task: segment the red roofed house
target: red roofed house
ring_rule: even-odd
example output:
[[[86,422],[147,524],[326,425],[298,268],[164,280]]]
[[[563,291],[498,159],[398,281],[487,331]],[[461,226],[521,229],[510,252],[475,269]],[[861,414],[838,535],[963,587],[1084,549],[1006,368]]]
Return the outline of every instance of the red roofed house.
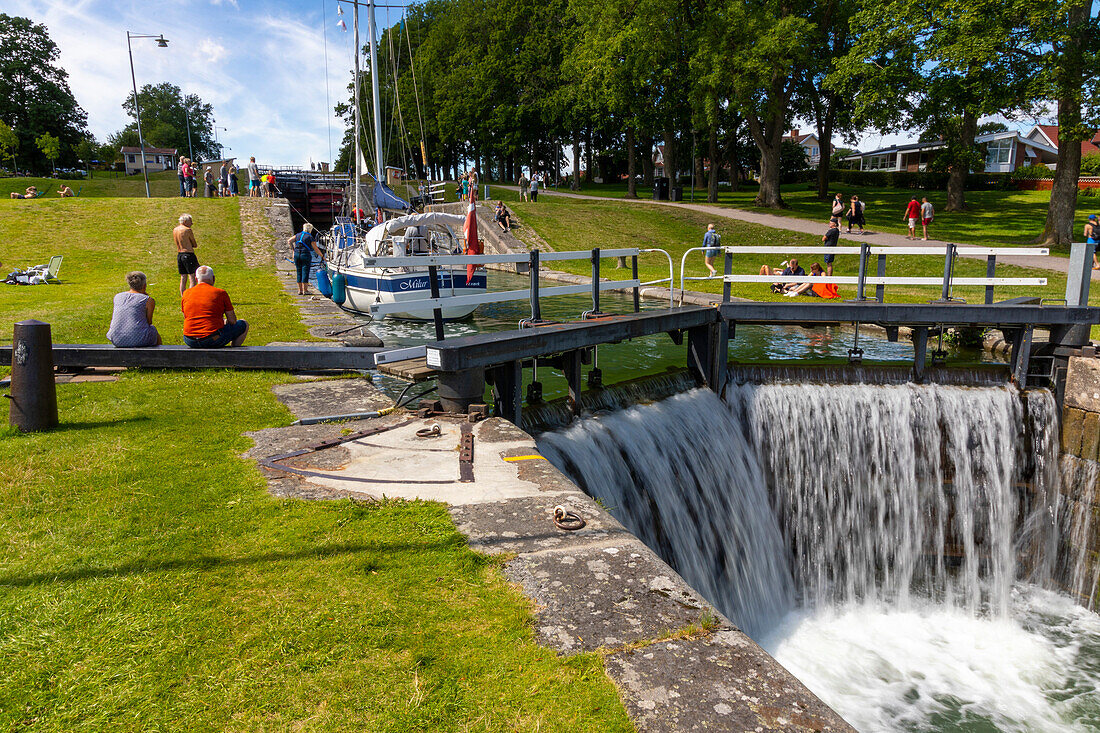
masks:
[[[167,170],[176,168],[177,149],[158,148],[145,146],[146,169],[150,172]],[[131,175],[140,173],[142,169],[140,147],[132,146],[121,147],[126,174]]]
[[[1024,137],[1031,140],[1058,148],[1058,125],[1035,125]],[[1081,151],[1082,157],[1091,153],[1100,153],[1100,130],[1091,139],[1081,142]],[[1054,168],[1055,164],[1048,164],[1048,167]]]

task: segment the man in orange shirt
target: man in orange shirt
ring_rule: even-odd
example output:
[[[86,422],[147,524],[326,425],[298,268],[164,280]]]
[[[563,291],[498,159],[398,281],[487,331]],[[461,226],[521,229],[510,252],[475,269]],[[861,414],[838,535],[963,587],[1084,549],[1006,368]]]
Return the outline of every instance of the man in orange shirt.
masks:
[[[207,266],[200,266],[196,272],[198,284],[188,289],[182,297],[181,306],[184,316],[183,338],[186,345],[191,348],[219,348],[227,345],[242,346],[248,331],[248,322],[236,318],[232,303],[226,291],[215,287],[213,269]]]

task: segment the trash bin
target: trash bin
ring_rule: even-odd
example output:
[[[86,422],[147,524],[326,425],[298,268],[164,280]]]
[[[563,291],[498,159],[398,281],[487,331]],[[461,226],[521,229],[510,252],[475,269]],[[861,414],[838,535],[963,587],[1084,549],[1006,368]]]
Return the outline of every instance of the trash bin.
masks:
[[[670,193],[669,200],[671,201],[678,202],[683,200],[683,186],[674,186],[670,188]]]
[[[654,179],[653,190],[653,200],[668,200],[669,196],[669,178],[665,177],[658,177]]]

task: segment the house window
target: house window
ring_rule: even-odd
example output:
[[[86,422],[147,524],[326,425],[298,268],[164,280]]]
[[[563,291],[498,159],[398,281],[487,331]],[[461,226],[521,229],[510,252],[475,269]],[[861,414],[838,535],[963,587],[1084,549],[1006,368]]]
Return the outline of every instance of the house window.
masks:
[[[896,164],[896,154],[886,154],[884,155],[876,155],[868,157],[864,169],[868,170],[893,169]]]
[[[819,148],[817,147],[810,147],[809,150],[810,157],[817,157],[819,154]]]
[[[987,155],[986,162],[989,166],[1009,163],[1013,141],[1010,137],[1006,139],[991,141],[987,147]]]
[[[132,164],[133,163],[135,162],[135,157],[132,153],[127,156],[128,158],[128,162]]]

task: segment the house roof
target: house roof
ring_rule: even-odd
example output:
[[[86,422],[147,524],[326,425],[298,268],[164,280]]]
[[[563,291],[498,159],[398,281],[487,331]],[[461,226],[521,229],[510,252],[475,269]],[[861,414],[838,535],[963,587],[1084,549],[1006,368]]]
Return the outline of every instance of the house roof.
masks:
[[[145,154],[164,155],[177,155],[177,149],[159,148],[147,146],[145,148]],[[124,154],[141,154],[141,148],[137,146],[123,146],[120,152]]]
[[[1031,139],[1016,131],[1006,131],[976,136],[975,142],[980,143],[990,142],[996,140],[1017,138],[1019,142],[1034,148],[1042,150],[1053,154],[1057,154],[1057,147]]]
[[[859,152],[845,157],[843,160],[853,160],[874,155],[879,155],[902,152],[911,152],[923,150],[939,149],[945,146],[944,141],[938,140],[937,141],[909,143],[891,146],[861,153]]]
[[[1056,149],[1059,143],[1058,134],[1059,127],[1056,125],[1035,125],[1028,134],[1030,136],[1037,131]],[[1100,152],[1100,131],[1097,131],[1090,140],[1081,141],[1081,151],[1082,155]]]

